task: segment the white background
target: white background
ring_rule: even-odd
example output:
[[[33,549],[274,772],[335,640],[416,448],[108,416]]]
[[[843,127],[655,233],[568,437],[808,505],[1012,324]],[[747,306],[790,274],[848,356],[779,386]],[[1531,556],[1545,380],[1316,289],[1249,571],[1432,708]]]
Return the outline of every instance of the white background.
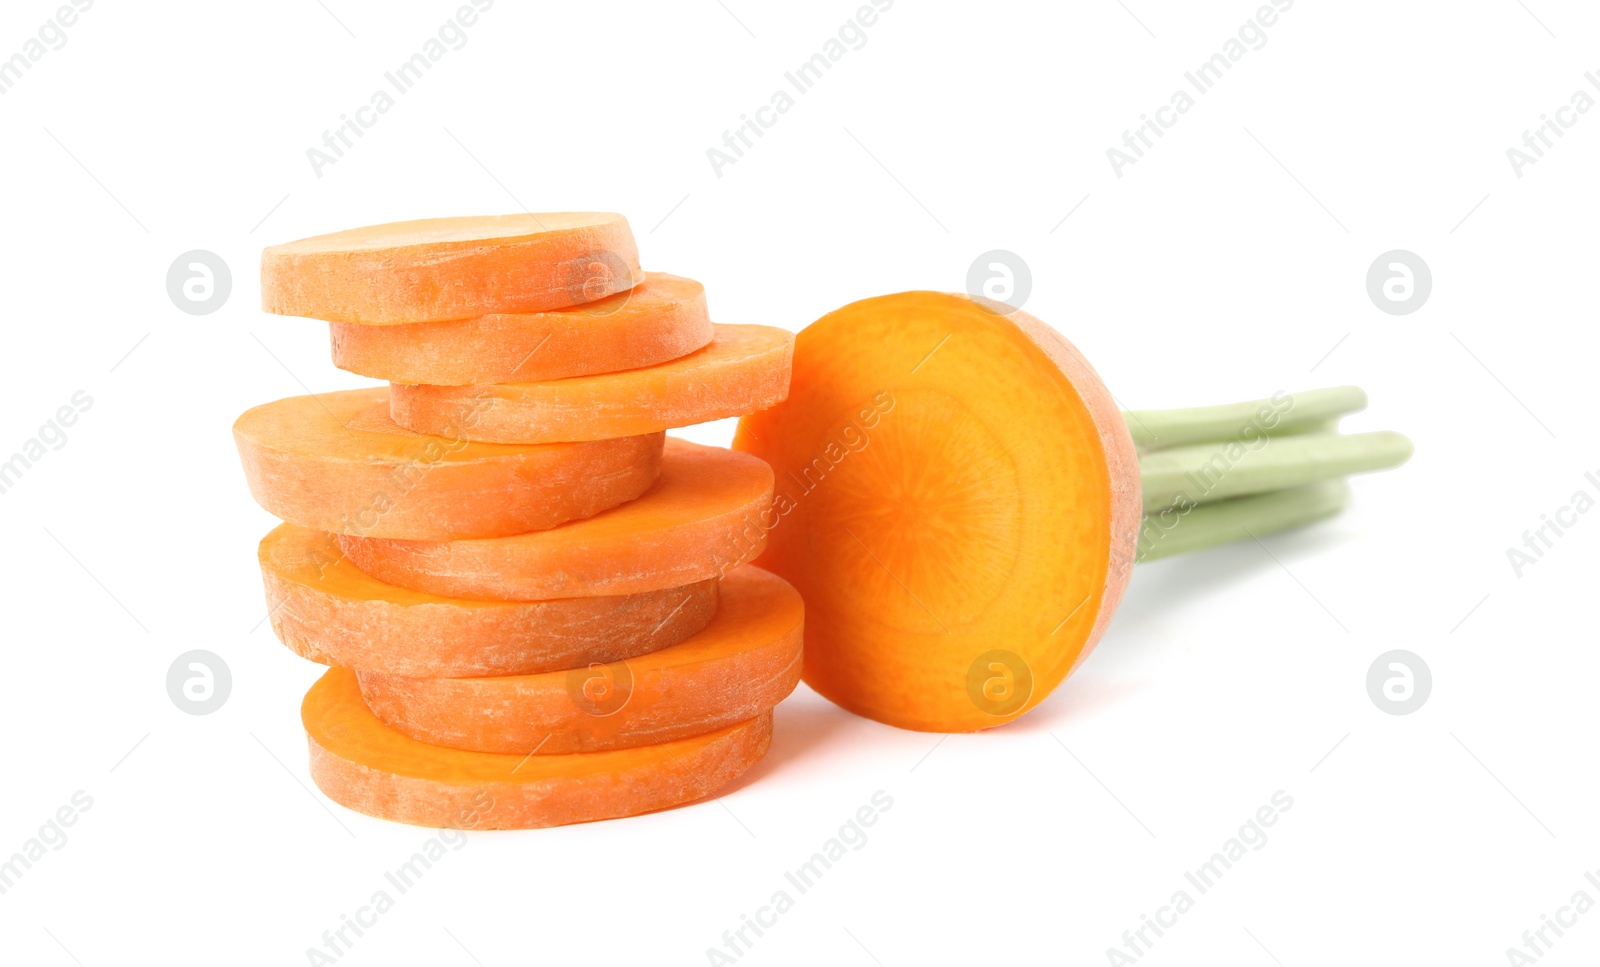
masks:
[[[797,328],[852,299],[912,288],[959,290],[976,255],[1000,247],[1025,257],[1035,280],[1027,308],[1077,342],[1126,407],[1180,406],[1356,382],[1373,402],[1347,429],[1402,429],[1418,450],[1403,471],[1358,480],[1352,510],[1306,531],[1141,568],[1100,650],[1038,710],[1003,730],[941,739],[855,719],[802,688],[779,709],[772,754],[724,798],[640,818],[546,831],[472,834],[356,943],[345,964],[701,963],[878,789],[895,805],[740,961],[755,964],[1098,963],[1279,789],[1294,807],[1143,959],[1152,964],[1493,964],[1587,883],[1600,858],[1596,827],[1593,581],[1600,514],[1590,513],[1519,579],[1505,551],[1594,482],[1595,224],[1600,110],[1587,115],[1519,179],[1505,153],[1600,70],[1600,12],[1572,0],[1299,3],[1120,180],[1105,153],[1251,17],[1255,2],[898,3],[745,157],[715,176],[705,153],[851,17],[854,1],[780,5],[747,0],[496,5],[344,158],[315,176],[305,153],[445,23],[456,3],[286,2],[97,4],[0,101],[0,298],[5,320],[0,455],[10,455],[79,389],[94,406],[0,501],[5,628],[0,856],[18,848],[79,789],[94,799],[67,838],[0,897],[6,963],[299,963],[433,833],[351,814],[310,789],[297,704],[320,670],[277,645],[266,625],[254,547],[273,521],[248,496],[228,427],[251,404],[364,382],[331,366],[321,325],[258,311],[256,261],[264,244],[401,217],[600,208],[630,216],[646,266],[702,279],[717,319]],[[189,249],[214,250],[233,268],[233,297],[212,316],[179,313],[165,292],[167,266]],[[1377,254],[1400,247],[1427,259],[1435,288],[1420,312],[1392,317],[1369,302],[1363,278]],[[235,682],[223,709],[199,718],[173,707],[163,681],[173,658],[198,647],[223,655]],[[1385,715],[1365,691],[1368,664],[1393,647],[1416,651],[1433,670],[1433,696],[1411,716]],[[56,5],[18,0],[0,12],[0,57],[19,51]],[[1600,955],[1600,910],[1569,928],[1543,963],[1583,964]],[[723,424],[688,433],[725,441]]]

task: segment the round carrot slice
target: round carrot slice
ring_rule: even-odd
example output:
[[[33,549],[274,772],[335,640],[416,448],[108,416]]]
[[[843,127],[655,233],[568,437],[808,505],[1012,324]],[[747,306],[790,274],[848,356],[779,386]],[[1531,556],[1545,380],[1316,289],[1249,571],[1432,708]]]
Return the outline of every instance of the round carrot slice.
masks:
[[[752,455],[668,438],[659,484],[645,496],[599,515],[548,530],[490,539],[429,542],[339,536],[342,551],[363,571],[383,582],[437,594],[477,599],[534,601],[555,598],[639,593],[690,584],[724,574],[756,557],[765,542],[774,478],[768,465]]]
[[[366,376],[410,384],[464,385],[559,379],[654,366],[699,350],[711,341],[713,334],[702,285],[695,281],[661,273],[648,273],[638,287],[583,305],[537,313],[493,314],[460,321],[414,323],[402,326],[375,326],[336,322],[330,324],[333,363],[340,368]]]
[[[694,584],[631,595],[560,599],[538,602],[501,602],[449,598],[382,584],[347,561],[333,535],[284,523],[269,533],[258,548],[269,616],[274,632],[292,651],[315,662],[396,675],[427,677],[525,675],[629,658],[677,644],[705,627],[717,610],[717,581],[709,579]]]
[[[387,725],[417,740],[435,745],[480,752],[562,754],[657,744],[707,732],[758,716],[785,698],[799,682],[803,607],[800,597],[787,582],[767,572],[746,566],[722,579],[716,615],[702,631],[677,645],[610,664],[598,661],[566,671],[504,677],[419,678],[358,671],[362,695],[374,714]]]
[[[718,324],[711,344],[693,354],[654,367],[561,380],[469,386],[392,385],[391,414],[396,422],[422,433],[436,433],[468,400],[482,404],[476,420],[464,431],[471,439],[502,443],[543,443],[592,440],[658,431],[753,412],[780,402],[787,394],[794,336],[785,330],[763,326]]]
[[[518,829],[545,827],[628,816],[690,802],[716,792],[761,759],[771,743],[772,712],[710,733],[663,744],[603,752],[550,756],[468,752],[425,744],[386,727],[365,707],[354,672],[334,667],[313,684],[302,703],[302,718],[309,740],[311,777],[327,796],[348,808],[378,818],[436,828]]]
[[[234,424],[234,434],[251,492],[260,505],[283,520],[320,530],[383,537],[441,540],[522,533],[593,515],[639,496],[652,486],[659,472],[664,435],[659,433],[575,444],[506,446],[467,441],[460,432],[475,416],[470,402],[436,436],[424,436],[398,426],[389,419],[389,389],[377,387],[284,399],[247,410]]]
[[[931,292],[914,292],[859,301],[822,318],[798,335],[791,393],[785,404],[744,420],[734,444],[769,461],[781,483],[773,505],[777,520],[758,564],[788,579],[806,600],[804,679],[817,691],[850,710],[894,726],[929,731],[972,731],[1011,720],[1035,706],[1083,659],[1102,634],[1131,573],[1141,513],[1136,451],[1116,405],[1092,369],[1068,342],[1034,318],[998,304]]]
[[[625,217],[614,213],[564,212],[429,219],[390,223],[317,236],[266,248],[261,261],[262,309],[274,313],[361,324],[382,325],[471,318],[487,314],[539,312],[594,301],[642,282],[635,242]]]

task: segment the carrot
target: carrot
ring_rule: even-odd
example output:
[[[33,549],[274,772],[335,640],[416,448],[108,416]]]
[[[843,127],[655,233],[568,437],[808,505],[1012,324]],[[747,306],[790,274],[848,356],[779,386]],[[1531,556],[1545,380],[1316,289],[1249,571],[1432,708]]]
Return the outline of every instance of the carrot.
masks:
[[[284,523],[272,531],[260,543],[258,552],[272,629],[292,651],[315,662],[395,675],[447,677],[532,674],[630,658],[678,643],[703,629],[717,611],[717,582],[712,578],[690,585],[628,595],[561,599],[537,602],[501,602],[448,598],[386,585],[366,575],[345,558],[333,535]]]
[[[388,389],[378,387],[283,399],[247,410],[234,424],[234,435],[252,494],[265,509],[286,521],[321,530],[378,537],[437,540],[517,534],[593,515],[643,494],[657,479],[664,436],[658,433],[577,444],[534,446],[508,446],[468,442],[457,427],[441,426],[442,436],[423,436],[395,425],[388,417]],[[470,423],[474,412],[467,405],[455,416],[459,427]]]
[[[385,724],[421,742],[471,751],[543,755],[595,751],[667,742],[719,729],[768,711],[792,691],[799,680],[803,607],[799,595],[780,577],[746,566],[722,579],[716,615],[700,633],[668,648],[608,664],[598,661],[566,671],[504,677],[408,677],[365,671],[357,673],[367,707]]]
[[[565,212],[416,220],[365,227],[272,246],[264,250],[261,263],[262,308],[269,312],[341,322],[380,325],[473,318],[487,314],[540,312],[594,301],[642,282],[635,243],[625,217],[613,213]]]
[[[700,283],[664,273],[648,273],[640,286],[584,305],[534,313],[486,315],[466,320],[382,326],[330,322],[333,363],[340,368],[366,376],[402,383],[452,385],[560,379],[658,365],[704,348],[714,336]]]
[[[764,756],[771,738],[771,712],[707,734],[651,746],[592,753],[551,756],[465,752],[421,743],[383,725],[364,705],[354,672],[334,667],[310,688],[302,705],[302,719],[308,735],[313,781],[333,800],[353,810],[383,819],[436,828],[516,829],[544,827],[627,816],[686,803],[705,796],[728,784]]]
[[[552,529],[496,538],[437,542],[379,539],[339,535],[342,550],[361,570],[386,583],[442,595],[491,600],[526,600],[640,593],[690,584],[723,574],[758,555],[766,537],[761,520],[770,515],[774,476],[768,465],[753,455],[667,438],[659,485],[643,497],[601,514]]]
[[[1060,335],[1026,313],[960,296],[915,291],[861,301],[823,317],[798,335],[791,392],[786,402],[742,421],[734,446],[767,459],[779,479],[772,530],[758,564],[788,579],[806,600],[804,679],[820,693],[851,711],[906,729],[967,732],[1007,722],[1035,707],[1083,660],[1101,637],[1131,576],[1136,557],[1163,554],[1142,507],[1175,520],[1174,550],[1188,550],[1316,520],[1338,506],[1320,480],[1401,463],[1411,447],[1396,435],[1282,437],[1250,446],[1214,492],[1185,495],[1183,482],[1220,466],[1204,442],[1236,434],[1235,408],[1212,409],[1195,420],[1169,414],[1142,414],[1190,450],[1155,451],[1146,489],[1129,424],[1088,362]],[[1348,408],[1345,398],[1285,427],[1316,430]],[[1147,430],[1142,442],[1157,447],[1160,430]]]
[[[719,325],[709,346],[683,358],[648,368],[552,381],[469,386],[393,385],[390,412],[396,422],[419,432],[436,434],[468,400],[483,403],[473,424],[463,431],[470,439],[501,443],[543,443],[592,440],[659,431],[761,410],[783,399],[787,392],[794,336],[785,330],[765,326]]]

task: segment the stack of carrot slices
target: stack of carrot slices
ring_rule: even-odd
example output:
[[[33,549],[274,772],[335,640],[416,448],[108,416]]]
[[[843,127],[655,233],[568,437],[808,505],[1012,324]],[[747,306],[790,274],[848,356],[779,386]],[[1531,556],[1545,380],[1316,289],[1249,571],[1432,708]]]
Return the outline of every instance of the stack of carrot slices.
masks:
[[[627,220],[611,213],[550,213],[415,221],[357,229],[267,248],[261,261],[264,309],[328,321],[335,365],[391,385],[284,399],[246,411],[233,429],[253,497],[284,522],[261,541],[259,555],[273,630],[298,655],[333,667],[308,691],[302,706],[314,780],[331,799],[372,816],[433,827],[529,828],[625,816],[685,803],[714,793],[762,758],[770,741],[774,708],[800,680],[803,603],[784,580],[747,564],[764,549],[775,480],[757,456],[665,437],[664,430],[762,410],[787,397],[794,337],[780,328],[711,323],[700,283],[641,269]]]

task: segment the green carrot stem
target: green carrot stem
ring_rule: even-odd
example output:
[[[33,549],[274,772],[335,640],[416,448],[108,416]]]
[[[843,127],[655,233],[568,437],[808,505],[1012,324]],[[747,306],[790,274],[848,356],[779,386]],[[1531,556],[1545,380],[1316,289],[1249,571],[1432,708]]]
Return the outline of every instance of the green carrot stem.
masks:
[[[1405,462],[1412,455],[1412,443],[1400,433],[1384,431],[1351,435],[1323,432],[1281,437],[1256,436],[1251,442],[1210,443],[1149,452],[1141,455],[1140,464],[1144,509],[1152,512],[1308,485],[1316,482],[1395,467]]]
[[[1336,514],[1347,502],[1349,491],[1344,480],[1333,480],[1300,487],[1226,500],[1192,508],[1185,513],[1175,508],[1146,516],[1141,526],[1136,561],[1140,563],[1278,532],[1313,522]]]
[[[1221,405],[1169,410],[1128,411],[1124,417],[1137,448],[1142,452],[1201,443],[1234,440],[1249,441],[1260,435],[1278,436],[1294,434],[1333,424],[1341,416],[1364,409],[1368,398],[1359,387],[1347,386],[1276,395],[1269,399]]]

